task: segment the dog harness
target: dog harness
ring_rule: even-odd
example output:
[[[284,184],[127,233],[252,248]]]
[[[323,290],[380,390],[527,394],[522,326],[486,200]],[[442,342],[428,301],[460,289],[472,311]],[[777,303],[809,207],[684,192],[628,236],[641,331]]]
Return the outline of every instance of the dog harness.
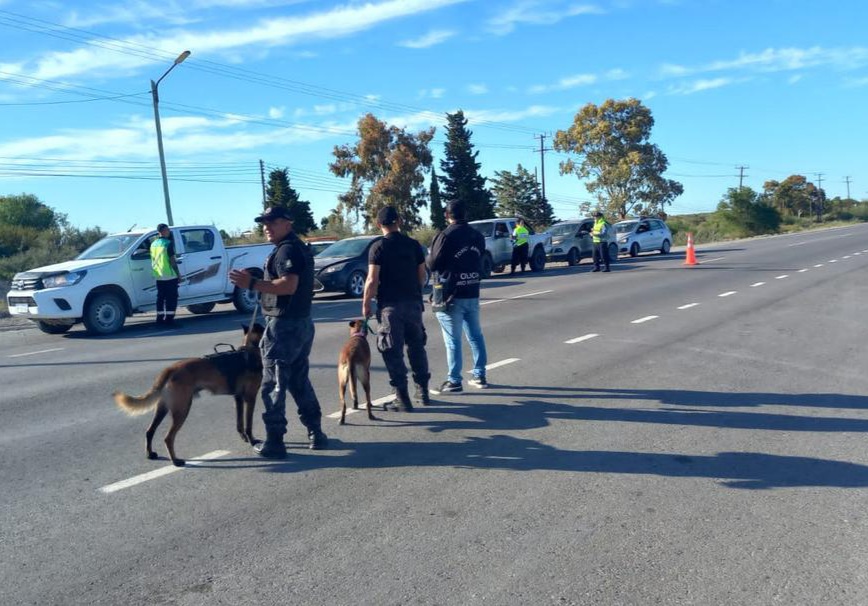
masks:
[[[218,352],[204,356],[205,359],[209,360],[226,379],[230,394],[235,394],[238,380],[243,373],[250,371],[257,372],[261,372],[263,368],[261,358],[255,356],[249,348],[240,348],[242,349]]]

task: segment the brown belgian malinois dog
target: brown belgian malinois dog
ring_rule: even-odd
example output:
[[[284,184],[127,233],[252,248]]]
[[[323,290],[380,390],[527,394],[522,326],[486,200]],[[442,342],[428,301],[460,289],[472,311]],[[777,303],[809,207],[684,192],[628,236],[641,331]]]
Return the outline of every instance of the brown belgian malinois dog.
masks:
[[[149,459],[159,458],[152,448],[153,435],[167,413],[171,414],[172,423],[164,440],[172,463],[176,466],[184,466],[186,462],[175,455],[174,440],[189,413],[193,399],[201,391],[206,390],[215,395],[233,395],[236,403],[236,425],[238,433],[245,442],[256,443],[252,433],[252,417],[262,378],[262,362],[259,344],[265,328],[255,323],[251,328],[244,326],[244,336],[240,349],[212,354],[205,357],[182,360],[164,369],[157,377],[150,391],[139,397],[133,397],[120,392],[113,392],[114,400],[119,407],[130,415],[140,415],[156,407],[154,418],[146,432],[146,451]],[[244,413],[244,424],[242,424],[242,403],[247,404]]]
[[[372,405],[370,391],[370,375],[371,353],[367,338],[369,329],[365,320],[353,320],[349,322],[350,328],[350,337],[340,351],[338,365],[339,394],[341,402],[341,412],[340,425],[345,424],[346,408],[346,388],[349,383],[350,393],[353,400],[353,409],[359,409],[356,379],[360,381],[365,392],[368,420],[377,420],[372,411]]]

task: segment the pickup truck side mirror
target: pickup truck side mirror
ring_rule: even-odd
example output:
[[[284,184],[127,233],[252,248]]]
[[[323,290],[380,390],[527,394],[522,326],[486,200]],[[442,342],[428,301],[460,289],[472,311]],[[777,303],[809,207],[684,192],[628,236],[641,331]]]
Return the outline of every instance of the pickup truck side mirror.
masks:
[[[133,260],[137,260],[137,261],[150,259],[150,251],[142,249],[137,249],[132,253],[131,258]]]

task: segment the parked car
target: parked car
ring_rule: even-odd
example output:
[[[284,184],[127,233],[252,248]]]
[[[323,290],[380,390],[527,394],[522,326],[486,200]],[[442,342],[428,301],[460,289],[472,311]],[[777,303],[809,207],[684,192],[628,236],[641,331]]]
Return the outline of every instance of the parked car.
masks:
[[[51,334],[66,333],[75,323],[83,322],[90,334],[111,334],[121,329],[127,317],[135,313],[153,310],[156,306],[156,284],[152,274],[149,246],[157,236],[156,230],[119,233],[107,236],[94,244],[73,260],[29,270],[14,275],[7,298],[10,315],[34,320],[42,331]],[[179,287],[179,303],[193,313],[208,313],[218,303],[231,301],[240,312],[252,313],[258,299],[247,290],[237,288],[228,281],[230,269],[247,269],[259,277],[266,258],[273,248],[272,243],[225,247],[219,230],[212,226],[176,226],[171,228],[182,278]]]
[[[468,223],[485,236],[486,251],[483,256],[482,278],[487,278],[494,272],[502,272],[511,261],[513,244],[510,236],[516,224],[516,218],[497,218],[493,219],[475,221]],[[531,227],[527,226],[531,234],[529,238],[529,250],[528,254],[531,271],[539,272],[544,269],[546,258],[550,254],[552,246],[552,237],[550,233],[546,232],[535,234]]]
[[[333,239],[326,240],[320,240],[312,241],[308,240],[308,244],[311,250],[313,255],[316,256],[324,250],[336,242],[338,241]]]
[[[552,235],[552,251],[548,257],[548,261],[566,261],[570,266],[578,265],[583,258],[593,258],[593,242],[591,233],[595,219],[591,217],[582,219],[564,221],[556,224],[548,230]],[[618,247],[614,230],[609,230],[610,234],[608,238],[610,257],[613,262],[618,256]]]
[[[632,258],[643,252],[659,250],[661,254],[668,254],[671,248],[672,236],[668,227],[662,220],[653,218],[642,218],[625,220],[615,224],[619,252],[628,253]]]

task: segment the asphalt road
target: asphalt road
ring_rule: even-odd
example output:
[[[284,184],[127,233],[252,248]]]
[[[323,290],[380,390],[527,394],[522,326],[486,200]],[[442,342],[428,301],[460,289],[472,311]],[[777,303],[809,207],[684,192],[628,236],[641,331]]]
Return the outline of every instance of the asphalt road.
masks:
[[[591,274],[588,267],[551,266],[542,274],[489,280],[483,291],[483,325],[489,352],[491,390],[435,397],[435,405],[411,413],[379,412],[380,422],[355,412],[341,428],[333,416],[323,420],[332,445],[328,451],[308,451],[300,425],[291,418],[286,462],[269,462],[255,457],[235,434],[232,398],[207,396],[198,399],[176,443],[179,456],[202,461],[181,471],[144,456],[144,432],[150,417],[126,417],[110,400],[111,391],[144,392],[162,367],[180,358],[207,354],[217,342],[238,342],[243,317],[227,312],[181,319],[181,329],[161,335],[143,317],[112,338],[87,338],[77,329],[60,338],[29,330],[0,332],[0,561],[0,604],[458,604],[868,604],[868,451],[868,378],[863,316],[868,295],[868,225],[845,228],[730,243],[698,250],[700,266],[684,267],[682,252],[620,260],[609,274]],[[326,415],[338,411],[335,361],[360,302],[318,297],[312,378]],[[444,380],[445,357],[436,320],[426,311],[433,384]],[[381,359],[375,355],[374,398],[390,392]]]

